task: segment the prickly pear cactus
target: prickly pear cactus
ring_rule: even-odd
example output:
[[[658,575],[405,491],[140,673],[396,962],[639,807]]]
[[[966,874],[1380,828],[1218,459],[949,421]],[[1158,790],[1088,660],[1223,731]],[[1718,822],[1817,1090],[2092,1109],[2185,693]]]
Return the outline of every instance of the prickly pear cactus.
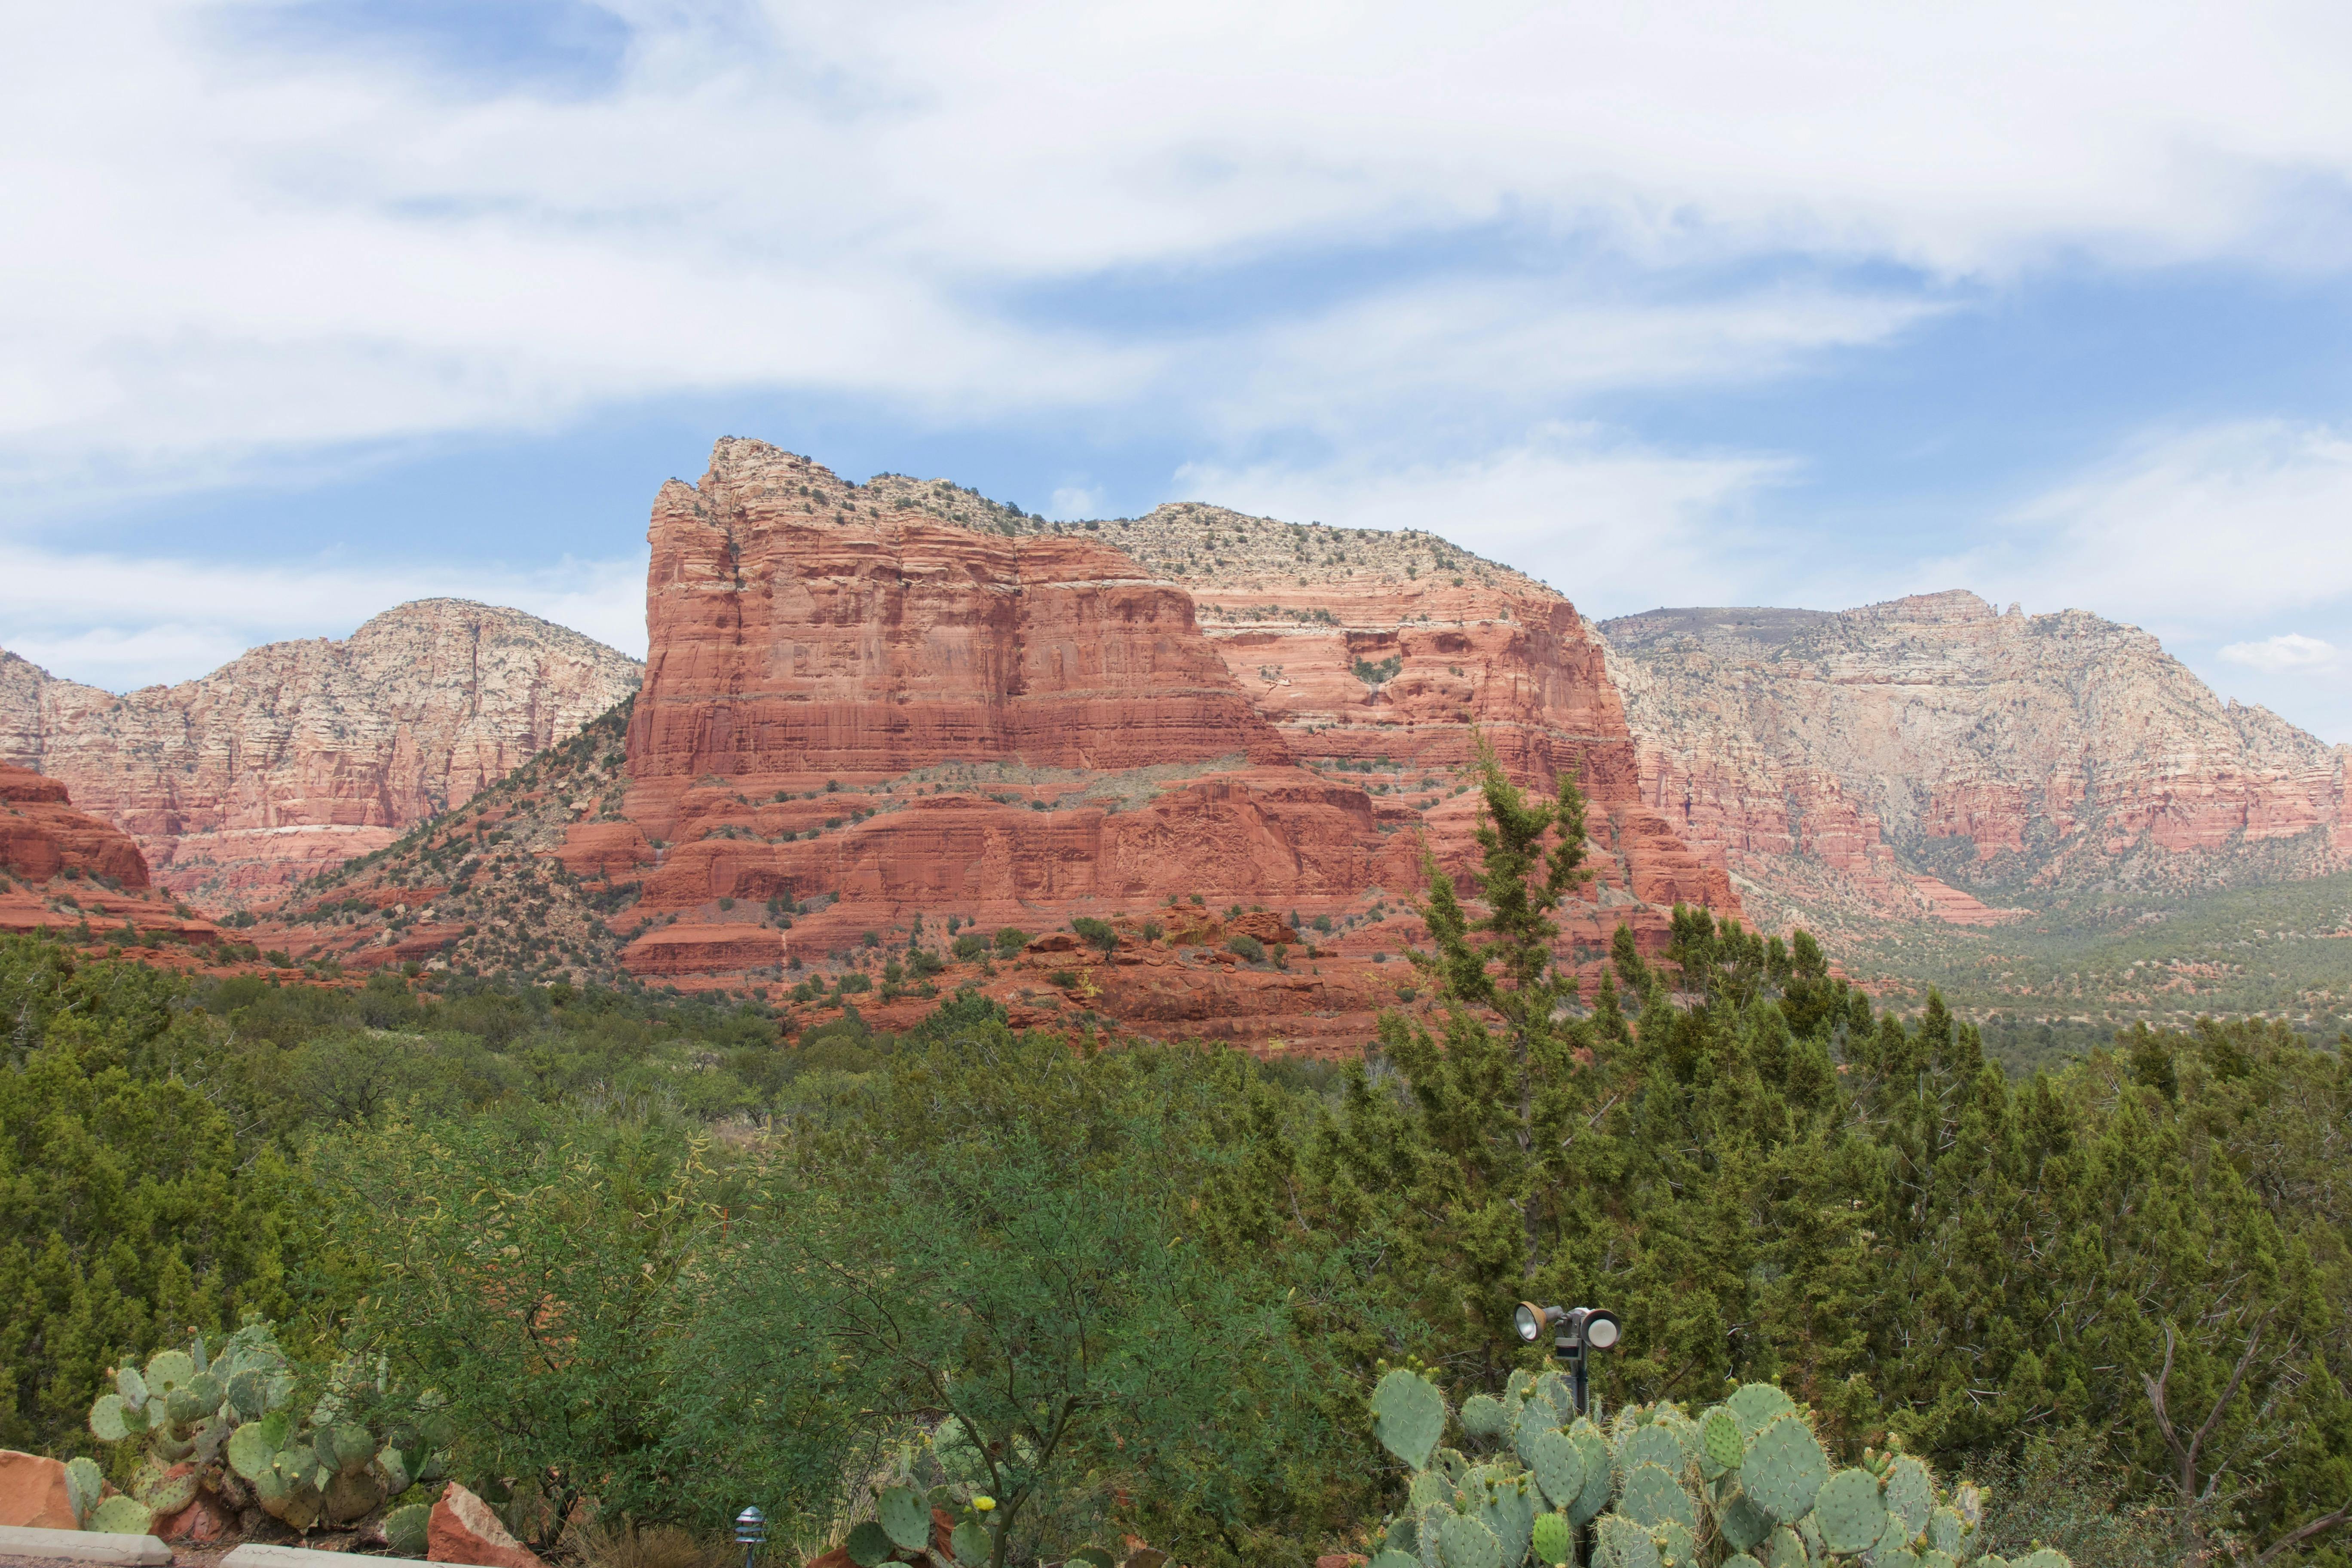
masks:
[[[89,1519],[100,1501],[104,1484],[102,1472],[93,1460],[86,1457],[77,1457],[66,1465],[66,1476],[69,1505],[78,1528],[87,1528]]]
[[[185,1350],[161,1351],[142,1368],[125,1366],[90,1412],[89,1427],[103,1442],[145,1441],[148,1449],[129,1499],[158,1517],[184,1509],[200,1492],[217,1494],[231,1510],[253,1503],[299,1531],[324,1521],[343,1524],[360,1521],[410,1487],[437,1480],[442,1470],[431,1400],[415,1401],[415,1419],[377,1430],[355,1414],[362,1404],[382,1405],[386,1393],[382,1367],[350,1360],[330,1370],[324,1393],[307,1420],[298,1420],[290,1407],[298,1382],[268,1322],[251,1319],[210,1356],[201,1335]]]
[[[1457,1407],[1465,1451],[1444,1447],[1447,1405],[1443,1392],[1416,1371],[1389,1371],[1372,1395],[1377,1435],[1409,1468],[1402,1510],[1387,1520],[1371,1568],[1520,1568],[1527,1563],[1604,1568],[1814,1568],[1863,1562],[1875,1568],[2073,1568],[2063,1555],[2045,1550],[2013,1565],[1979,1551],[1984,1497],[1971,1483],[1944,1493],[1925,1464],[1898,1451],[1864,1450],[1862,1465],[1834,1471],[1806,1410],[1775,1386],[1748,1384],[1715,1406],[1690,1414],[1669,1403],[1618,1409],[1606,1430],[1570,1413],[1558,1373],[1516,1374],[1501,1398],[1472,1394]]]

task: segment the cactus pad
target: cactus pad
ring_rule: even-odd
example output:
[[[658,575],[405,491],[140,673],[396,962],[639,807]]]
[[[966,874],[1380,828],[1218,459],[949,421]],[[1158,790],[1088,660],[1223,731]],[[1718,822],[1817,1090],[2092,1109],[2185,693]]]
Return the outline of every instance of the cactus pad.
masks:
[[[431,1508],[428,1504],[415,1503],[394,1510],[387,1513],[383,1521],[383,1535],[394,1554],[420,1559],[427,1549],[427,1534]]]
[[[1413,1469],[1424,1469],[1444,1432],[1445,1414],[1443,1397],[1435,1387],[1410,1370],[1395,1369],[1384,1375],[1375,1389],[1370,1404],[1375,1415],[1375,1435],[1390,1452]]]
[[[1654,1538],[1658,1542],[1661,1562],[1664,1568],[1694,1568],[1697,1555],[1696,1542],[1690,1531],[1678,1522],[1669,1521],[1659,1528]]]
[[[895,1486],[884,1489],[878,1500],[877,1513],[879,1524],[898,1550],[919,1552],[928,1545],[932,1531],[929,1510],[922,1497],[908,1487]]]
[[[1928,1544],[1949,1554],[1958,1556],[1964,1535],[1963,1521],[1958,1514],[1949,1508],[1937,1508],[1930,1516],[1927,1528]]]
[[[1906,1455],[1896,1458],[1885,1485],[1884,1500],[1887,1512],[1899,1521],[1901,1537],[1906,1542],[1916,1539],[1927,1529],[1934,1502],[1934,1484],[1925,1466],[1917,1459]]]
[[[1746,1439],[1736,1419],[1727,1411],[1718,1407],[1709,1412],[1700,1425],[1700,1441],[1703,1456],[1719,1471],[1737,1470],[1743,1465],[1746,1455]]]
[[[1508,1431],[1510,1412],[1503,1402],[1486,1394],[1475,1394],[1463,1402],[1459,1411],[1459,1418],[1464,1430],[1472,1436],[1486,1441],[1498,1440]]]
[[[1582,1491],[1570,1509],[1571,1518],[1580,1524],[1592,1519],[1607,1507],[1613,1484],[1611,1452],[1606,1441],[1589,1426],[1585,1432],[1571,1434],[1571,1438],[1585,1459],[1585,1484]]]
[[[125,1403],[133,1405],[142,1405],[149,1395],[144,1381],[138,1370],[128,1365],[118,1370],[115,1375],[116,1392]]]
[[[1456,1516],[1449,1504],[1434,1501],[1420,1510],[1416,1539],[1416,1549],[1423,1568],[1444,1568],[1440,1542],[1444,1524]]]
[[[158,1517],[172,1515],[187,1507],[194,1500],[198,1483],[194,1470],[183,1470],[177,1474],[170,1473],[178,1467],[163,1467],[151,1459],[134,1480],[130,1489],[133,1497]]]
[[[1958,1568],[1954,1556],[1931,1548],[1918,1554],[1918,1561],[1922,1568]]]
[[[100,1396],[93,1406],[89,1418],[89,1425],[94,1436],[101,1442],[118,1442],[125,1439],[131,1432],[125,1414],[128,1407],[124,1399],[118,1393]]]
[[[1504,1562],[1515,1566],[1523,1563],[1528,1551],[1533,1521],[1538,1501],[1533,1483],[1524,1473],[1502,1474],[1490,1470],[1473,1492],[1471,1513],[1495,1535]]]
[[[1574,1551],[1574,1530],[1564,1514],[1553,1510],[1536,1516],[1531,1530],[1531,1548],[1538,1563],[1559,1568],[1571,1562]]]
[[[1090,1544],[1080,1546],[1068,1555],[1065,1566],[1084,1563],[1089,1568],[1118,1568],[1117,1561],[1107,1549]]]
[[[1505,1398],[1513,1402],[1523,1400],[1537,1381],[1537,1375],[1524,1369],[1513,1369],[1507,1376]]]
[[[1606,1563],[1613,1568],[1663,1568],[1656,1543],[1648,1531],[1629,1519],[1614,1513],[1601,1516],[1596,1522],[1595,1563]]]
[[[1765,1546],[1764,1558],[1766,1568],[1807,1568],[1811,1559],[1805,1545],[1793,1531],[1783,1525],[1773,1530]]]
[[[1830,1476],[1826,1456],[1807,1424],[1801,1418],[1784,1416],[1766,1427],[1753,1441],[1742,1470],[1742,1488],[1760,1508],[1786,1525],[1801,1519],[1811,1509],[1815,1496]]]
[[[1369,1568],[1422,1568],[1418,1557],[1390,1548],[1385,1548],[1371,1558]]]
[[[184,1352],[165,1349],[151,1358],[143,1375],[151,1394],[168,1394],[173,1389],[185,1386],[198,1374],[193,1357]]]
[[[1696,1526],[1696,1506],[1671,1472],[1657,1464],[1645,1462],[1630,1468],[1618,1501],[1618,1511],[1643,1527],[1654,1529],[1669,1521],[1678,1522],[1688,1528]]]
[[[1751,1552],[1767,1539],[1772,1529],[1772,1519],[1743,1493],[1738,1493],[1719,1503],[1717,1511],[1718,1527],[1726,1541],[1738,1552]]]
[[[1856,1554],[1874,1547],[1886,1528],[1887,1519],[1877,1479],[1865,1469],[1855,1468],[1838,1471],[1822,1485],[1815,1498],[1811,1516],[1832,1553]]]
[[[853,1527],[846,1539],[845,1549],[851,1561],[858,1568],[875,1568],[890,1560],[896,1550],[890,1538],[878,1522],[866,1521]]]
[[[2051,1548],[2042,1548],[2016,1561],[2011,1568],[2074,1568],[2071,1561],[2066,1555]]]
[[[1537,1379],[1531,1398],[1548,1401],[1551,1405],[1556,1422],[1564,1426],[1577,1418],[1572,1388],[1569,1381],[1557,1371],[1547,1371]]]
[[[65,1466],[69,1506],[78,1528],[81,1527],[100,1499],[104,1485],[102,1473],[95,1462],[87,1457],[77,1457]]]
[[[1439,1532],[1440,1556],[1444,1568],[1502,1568],[1504,1552],[1494,1532],[1478,1520],[1464,1515],[1454,1515],[1444,1521]]]
[[[119,1495],[100,1501],[90,1514],[85,1529],[96,1532],[134,1535],[145,1535],[151,1532],[154,1517],[145,1505],[128,1496]]]
[[[1654,1465],[1673,1475],[1680,1474],[1685,1460],[1685,1451],[1675,1430],[1665,1425],[1649,1425],[1635,1427],[1620,1445],[1617,1457],[1621,1468],[1629,1473],[1644,1464]]]
[[[1543,1494],[1556,1507],[1570,1508],[1584,1489],[1586,1476],[1585,1457],[1571,1438],[1555,1428],[1536,1432],[1522,1447],[1522,1455]]]
[[[1751,1438],[1781,1416],[1791,1413],[1795,1408],[1793,1401],[1777,1386],[1766,1384],[1748,1384],[1725,1399],[1724,1406],[1739,1425],[1743,1432]]]
[[[988,1560],[991,1552],[991,1543],[987,1531],[973,1520],[966,1519],[955,1525],[950,1534],[950,1545],[952,1555],[961,1563],[975,1566]]]
[[[1720,1568],[1764,1568],[1756,1558],[1745,1552],[1739,1552],[1726,1559]]]

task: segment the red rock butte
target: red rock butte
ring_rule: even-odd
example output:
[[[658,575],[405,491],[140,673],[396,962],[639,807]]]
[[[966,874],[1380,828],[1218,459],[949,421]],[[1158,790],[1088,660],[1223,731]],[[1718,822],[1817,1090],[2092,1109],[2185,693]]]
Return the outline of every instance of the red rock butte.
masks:
[[[1462,778],[1483,732],[1517,781],[1545,790],[1568,768],[1587,791],[1596,881],[1563,925],[1594,952],[1622,921],[1654,945],[1676,900],[1738,911],[1725,871],[1702,862],[1641,799],[1635,753],[1596,637],[1559,594],[1430,537],[1301,527],[1195,506],[1114,523],[1048,524],[950,486],[884,475],[860,487],[765,443],[727,438],[698,485],[668,482],[652,510],[646,678],[627,731],[625,805],[569,826],[560,854],[576,874],[641,883],[642,930],[623,954],[632,971],[672,979],[756,976],[929,918],[1050,931],[1084,914],[1137,921],[1174,903],[1202,942],[1224,935],[1235,904],[1339,926],[1290,973],[1125,949],[1100,987],[1099,1010],[1181,1033],[1359,1042],[1371,1011],[1394,1002],[1404,967],[1379,968],[1407,933],[1395,900],[1418,888],[1423,850],[1466,874],[1476,797]],[[759,914],[788,900],[790,927]]]

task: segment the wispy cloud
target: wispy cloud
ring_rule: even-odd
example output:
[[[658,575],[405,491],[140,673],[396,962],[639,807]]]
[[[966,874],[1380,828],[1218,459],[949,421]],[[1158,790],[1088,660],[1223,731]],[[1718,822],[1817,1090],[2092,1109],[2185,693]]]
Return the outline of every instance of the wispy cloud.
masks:
[[[2276,635],[2260,641],[2231,643],[2218,650],[2221,659],[2270,675],[2330,673],[2340,668],[2341,652],[2336,646],[2325,640],[2294,633]]]
[[[1751,262],[1893,265],[1938,279],[1990,276],[2063,254],[2125,263],[2221,256],[2341,265],[2352,241],[2327,220],[2352,170],[2352,103],[2338,90],[2352,46],[2342,19],[2288,4],[2189,10],[2153,28],[2140,8],[1781,6],[1267,8],[1225,0],[1178,8],[971,0],[917,7],[711,4],[436,7],[381,37],[389,8],[130,3],[37,8],[14,28],[0,108],[0,168],[13,217],[0,236],[0,477],[23,493],[140,479],[200,483],[294,454],[463,430],[541,428],[620,399],[750,385],[893,397],[914,417],[1085,409],[1140,398],[1247,430],[1273,421],[1393,427],[1418,389],[1577,389],[1779,368],[1811,350],[1884,337],[1927,299],[1827,284],[1801,298],[1743,269]],[[1013,318],[1005,293],[1132,268],[1216,272],[1278,255],[1328,258],[1328,289],[1252,338]],[[1606,258],[1635,278],[1681,278],[1675,291],[1526,281],[1567,252]],[[1392,257],[1433,237],[1493,236],[1513,237],[1416,280]],[[544,38],[497,21],[511,10],[542,16]]]
[[[1773,457],[1684,457],[1616,440],[1591,427],[1550,424],[1506,447],[1452,461],[1394,465],[1357,458],[1318,468],[1190,467],[1178,475],[1181,494],[1281,519],[1384,529],[1425,528],[1528,573],[1570,595],[1586,613],[1601,617],[1671,603],[1717,603],[1738,599],[1759,574],[1751,555],[1769,548],[1743,523],[1745,506],[1758,489],[1787,479],[1790,465]]]

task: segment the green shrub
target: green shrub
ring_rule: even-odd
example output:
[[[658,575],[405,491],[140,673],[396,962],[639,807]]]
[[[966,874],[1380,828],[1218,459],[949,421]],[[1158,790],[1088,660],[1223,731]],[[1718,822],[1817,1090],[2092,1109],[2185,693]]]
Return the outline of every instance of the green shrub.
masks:
[[[989,951],[989,941],[975,932],[967,931],[955,936],[952,946],[953,956],[959,961],[969,963],[977,961]]]
[[[999,954],[1008,957],[1020,952],[1030,940],[1028,934],[1018,928],[1007,926],[1000,929],[994,933],[993,941],[994,948]]]
[[[1247,935],[1236,935],[1229,940],[1226,945],[1229,951],[1252,964],[1265,962],[1266,955],[1265,946],[1257,939]]]
[[[1071,921],[1072,931],[1082,940],[1108,956],[1118,948],[1119,939],[1116,931],[1108,922],[1097,918],[1081,916]]]

